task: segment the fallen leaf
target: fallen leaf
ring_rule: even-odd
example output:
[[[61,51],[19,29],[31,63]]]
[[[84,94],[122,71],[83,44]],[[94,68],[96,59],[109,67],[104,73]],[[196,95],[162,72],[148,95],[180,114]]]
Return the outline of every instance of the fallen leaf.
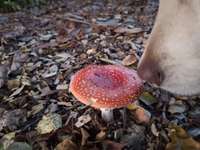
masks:
[[[75,124],[76,127],[79,128],[91,121],[91,117],[88,113],[87,115],[83,115],[79,117],[77,122]]]
[[[154,136],[158,137],[159,136],[159,132],[155,124],[153,123],[151,126],[151,132],[152,132]]]
[[[58,105],[61,105],[67,107],[72,107],[73,106],[71,102],[67,102],[63,101],[61,102],[57,102]],[[70,113],[71,113],[71,112],[70,111]]]
[[[13,39],[21,35],[25,32],[26,28],[21,24],[14,24],[14,26],[12,25],[13,26],[9,25],[7,28],[7,32],[3,33],[3,37],[7,39]]]
[[[188,130],[188,134],[193,137],[200,137],[200,128],[192,128]]]
[[[167,144],[166,149],[164,150],[200,150],[200,143],[196,141],[191,137],[190,137],[184,129],[179,126],[175,125],[173,125],[170,127],[171,131],[170,129],[170,134],[171,142]]]
[[[124,144],[118,143],[113,141],[107,140],[103,142],[103,146],[104,148],[102,149],[109,150],[122,150],[124,146]]]
[[[16,51],[13,57],[13,59],[10,70],[12,72],[16,71],[21,68],[24,62],[26,62],[26,61],[28,58],[28,54],[24,53],[23,53],[20,51]]]
[[[119,20],[114,18],[109,18],[111,17],[107,18],[100,18],[98,17],[96,21],[96,23],[94,27],[95,28],[94,31],[95,29],[98,30],[101,26],[102,28],[105,27],[105,28],[108,27],[112,27],[110,26],[115,27],[118,25],[119,25]]]
[[[8,70],[7,66],[5,65],[0,65],[0,88],[3,86],[7,78]]]
[[[81,128],[81,136],[82,134],[81,144],[82,146],[86,145],[87,141],[87,140],[90,136],[88,132],[83,128]]]
[[[101,131],[96,135],[96,139],[102,141],[100,140],[104,140],[106,137],[106,132],[105,131]]]
[[[123,27],[119,27],[114,30],[116,33],[121,33],[134,34],[138,33],[143,32],[142,28],[131,28]]]
[[[46,35],[41,34],[40,36],[40,40],[44,41],[48,41],[54,36],[51,32],[50,34],[44,34]]]
[[[11,144],[15,141],[14,140],[16,133],[15,132],[11,132],[7,134],[6,134],[1,138],[1,142],[3,147],[3,150],[6,150],[10,144]]]
[[[194,118],[200,118],[200,106],[196,105],[189,111],[189,117]]]
[[[126,107],[130,110],[134,117],[137,123],[149,123],[151,116],[150,112],[149,112],[137,104],[137,102],[134,103],[126,105],[128,106]]]
[[[150,122],[151,115],[150,112],[149,112],[143,108],[142,107],[138,107],[135,111],[134,113],[134,117],[135,117],[137,123],[145,123],[146,124]]]
[[[121,63],[116,61],[105,58],[99,58],[100,61],[110,64],[117,65],[121,65]]]
[[[91,55],[96,53],[96,48],[90,48],[92,49],[88,49],[87,52],[88,55]]]
[[[28,144],[24,142],[14,142],[6,149],[9,150],[32,150],[32,147]]]
[[[169,106],[168,111],[169,112],[173,114],[178,113],[182,113],[186,111],[187,109],[186,105],[181,101],[179,101],[181,100],[177,101],[173,104]]]
[[[22,85],[22,86],[13,92],[9,97],[13,97],[21,93],[25,86],[26,85]]]
[[[51,113],[51,114],[44,115],[42,118],[42,120],[40,120],[37,126],[37,130],[40,134],[44,134],[49,133],[56,130],[57,129],[61,127],[62,127],[62,119],[60,115],[55,113]]]
[[[73,119],[77,118],[78,114],[78,112],[72,111],[70,111],[70,115],[69,115],[67,120],[64,125],[67,126],[71,119]]]
[[[122,136],[120,141],[121,143],[125,143],[127,147],[128,147],[132,150],[141,150],[145,149],[146,137],[144,133],[144,130],[141,128],[145,128],[138,125],[136,128],[138,128],[138,127],[142,129],[137,130],[139,129],[134,130],[136,129],[132,130],[132,129],[128,127],[129,132],[127,134],[123,134],[123,136]]]
[[[61,53],[56,53],[56,58],[57,56],[56,61],[56,62],[60,62],[58,63],[64,62],[68,59],[74,57],[68,53],[63,52]]]
[[[59,90],[67,90],[69,86],[68,84],[64,83],[62,84],[57,85],[56,89]]]
[[[129,55],[125,57],[122,61],[122,64],[125,66],[129,66],[135,64],[137,61],[137,59],[135,55],[133,54],[131,55]]]
[[[121,139],[124,134],[124,130],[121,128],[117,129],[116,129],[113,134],[113,136],[114,140],[118,140]]]
[[[7,85],[8,89],[12,90],[18,88],[20,85],[21,84],[20,79],[17,78],[17,79],[8,80],[7,83]]]
[[[135,110],[139,107],[137,104],[133,103],[127,105],[127,109],[132,110],[130,111]]]
[[[58,150],[78,150],[78,148],[76,144],[70,140],[68,139],[63,140],[62,142],[57,145],[55,149]]]
[[[141,101],[147,105],[148,106],[154,104],[158,102],[157,99],[148,92],[143,92],[141,96],[139,97],[140,101]]]
[[[43,103],[39,103],[41,104],[36,105],[31,108],[31,111],[29,111],[29,115],[35,115],[39,112],[44,108],[44,104]]]
[[[41,89],[40,90],[41,94],[40,95],[41,97],[49,95],[52,91],[51,90],[49,87],[50,86],[47,86]]]
[[[5,111],[0,119],[0,124],[2,125],[1,127],[7,126],[5,127],[7,127],[12,131],[16,130],[19,127],[24,123],[27,121],[26,115],[26,111],[25,111],[21,109],[14,109],[16,110],[6,111]]]
[[[135,51],[138,49],[135,43],[130,40],[123,42],[129,44],[130,44],[131,48]]]
[[[51,65],[53,66],[49,67],[47,71],[42,74],[42,77],[45,78],[49,78],[54,76],[57,75],[58,71],[58,66],[56,65]]]

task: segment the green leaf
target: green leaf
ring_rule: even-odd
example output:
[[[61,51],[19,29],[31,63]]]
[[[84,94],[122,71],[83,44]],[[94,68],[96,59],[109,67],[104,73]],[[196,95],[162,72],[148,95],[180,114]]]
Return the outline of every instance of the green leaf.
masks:
[[[32,150],[32,147],[28,144],[24,142],[15,142],[11,144],[7,149],[8,150]]]
[[[0,144],[0,150],[4,150],[4,148],[3,144]]]
[[[140,98],[140,102],[141,101],[147,105],[149,106],[150,105],[157,103],[157,99],[148,92],[142,92],[144,93],[140,96],[139,100]]]

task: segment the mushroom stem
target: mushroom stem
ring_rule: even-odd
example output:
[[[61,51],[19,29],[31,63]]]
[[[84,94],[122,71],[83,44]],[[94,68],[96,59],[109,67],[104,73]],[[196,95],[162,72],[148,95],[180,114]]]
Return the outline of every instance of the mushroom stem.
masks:
[[[113,121],[114,117],[113,116],[113,109],[107,108],[100,108],[101,112],[101,115],[104,121],[109,122]]]

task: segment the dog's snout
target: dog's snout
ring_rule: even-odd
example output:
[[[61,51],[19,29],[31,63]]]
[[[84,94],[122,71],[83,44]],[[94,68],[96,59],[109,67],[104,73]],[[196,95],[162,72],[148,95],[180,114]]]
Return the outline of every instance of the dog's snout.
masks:
[[[160,70],[158,66],[157,68],[157,64],[150,62],[145,63],[141,62],[138,67],[138,73],[139,75],[142,79],[151,83],[154,83],[158,85],[158,86],[161,85],[162,81],[164,80],[164,76],[161,70],[161,68]]]

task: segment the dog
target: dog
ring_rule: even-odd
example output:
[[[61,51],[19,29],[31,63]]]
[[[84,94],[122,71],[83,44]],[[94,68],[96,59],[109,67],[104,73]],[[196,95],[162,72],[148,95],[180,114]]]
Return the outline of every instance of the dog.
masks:
[[[138,73],[141,78],[145,80],[155,84],[161,88],[175,94],[188,96],[191,95],[196,95],[200,94],[200,0],[160,0],[158,12],[155,23],[148,41],[143,54],[138,64]]]

